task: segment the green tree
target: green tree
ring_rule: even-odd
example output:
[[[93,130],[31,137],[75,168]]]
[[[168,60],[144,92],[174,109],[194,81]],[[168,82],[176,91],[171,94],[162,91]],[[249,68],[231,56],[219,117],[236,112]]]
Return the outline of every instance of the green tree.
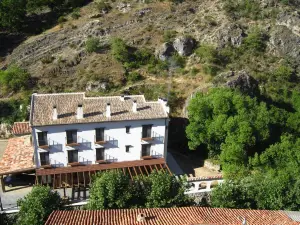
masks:
[[[188,196],[184,194],[188,186],[185,180],[178,180],[173,176],[171,176],[167,173],[163,171],[153,172],[149,177],[151,187],[149,193],[147,193],[147,198],[146,207],[151,208],[175,207],[183,206],[191,204],[191,202]]]
[[[50,187],[42,186],[35,186],[30,193],[18,201],[18,205],[20,206],[20,210],[18,214],[17,225],[37,225],[44,224],[47,218],[51,213],[52,211],[60,209],[61,205],[61,200],[60,195],[56,192],[51,190]]]
[[[113,38],[111,42],[111,52],[115,59],[123,63],[128,62],[130,61],[131,55],[129,51],[129,48],[123,40],[119,38]]]
[[[23,89],[23,90],[28,88],[29,84],[30,76],[30,74],[26,72],[26,71],[15,65],[13,65],[8,68],[8,69],[4,71],[0,71],[0,84],[5,91],[19,91]]]
[[[89,201],[87,205],[87,209],[93,210],[104,209],[109,209],[128,208],[128,204],[132,196],[130,185],[130,181],[128,177],[123,175],[123,173],[119,171],[108,171],[110,172],[99,173],[95,176],[90,191],[90,197]]]
[[[26,1],[22,0],[1,0],[0,3],[0,27],[2,27],[10,31],[16,31],[20,30],[23,24],[26,17]]]
[[[191,101],[188,108],[189,116],[189,124],[186,129],[190,149],[195,149],[201,145],[206,146],[209,152],[209,157],[214,158],[220,158],[224,171],[229,175],[233,175],[235,171],[245,172],[248,158],[248,152],[258,144],[268,139],[270,135],[270,114],[265,103],[260,103],[255,99],[245,95],[236,90],[225,88],[214,88],[207,94],[198,93]]]

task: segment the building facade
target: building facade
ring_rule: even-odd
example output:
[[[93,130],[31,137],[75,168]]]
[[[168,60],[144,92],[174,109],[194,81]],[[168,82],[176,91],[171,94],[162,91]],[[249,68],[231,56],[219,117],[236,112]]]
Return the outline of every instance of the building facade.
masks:
[[[154,158],[166,158],[168,118],[169,109],[165,100],[159,98],[157,102],[146,102],[144,96],[85,97],[84,93],[66,93],[62,94],[33,94],[32,98],[31,107],[30,123],[32,130],[35,163],[37,168],[45,167],[61,167],[94,164],[118,162],[149,159]]]

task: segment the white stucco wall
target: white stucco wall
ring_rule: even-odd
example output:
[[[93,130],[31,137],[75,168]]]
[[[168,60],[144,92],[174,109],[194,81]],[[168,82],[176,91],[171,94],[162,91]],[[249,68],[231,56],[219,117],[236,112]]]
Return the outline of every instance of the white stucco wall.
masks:
[[[101,147],[105,147],[105,153],[118,162],[136,160],[140,160],[141,156],[141,145],[148,143],[144,141],[141,141],[142,129],[142,125],[152,124],[152,132],[154,132],[160,137],[148,142],[152,144],[150,152],[160,157],[166,157],[166,146],[167,144],[165,139],[166,133],[166,126],[168,122],[168,119],[158,119],[156,120],[122,121],[118,122],[93,123],[85,124],[59,125],[51,126],[33,127],[33,141],[35,148],[36,167],[40,167],[40,161],[38,152],[42,152],[46,150],[38,148],[37,136],[37,132],[47,131],[50,148],[49,152],[50,164],[54,164],[57,166],[67,166],[68,160],[68,156],[67,149],[79,149],[78,155],[79,161],[88,161],[89,164],[94,164],[96,159],[96,148]],[[101,128],[105,127],[104,135],[109,136],[112,140],[102,146],[94,144],[95,132],[95,128]],[[78,142],[85,142],[80,144],[80,146],[72,147],[66,146],[66,130],[73,130],[77,130]],[[125,145],[131,145],[130,152],[126,152]],[[129,135],[126,132],[125,126],[131,126]]]

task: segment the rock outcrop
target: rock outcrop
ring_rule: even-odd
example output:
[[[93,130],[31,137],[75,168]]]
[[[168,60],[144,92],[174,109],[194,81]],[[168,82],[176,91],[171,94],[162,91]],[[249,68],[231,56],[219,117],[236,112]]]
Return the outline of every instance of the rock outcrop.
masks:
[[[233,88],[239,89],[241,92],[246,93],[251,96],[255,96],[260,93],[259,92],[258,81],[256,80],[245,71],[244,70],[238,72],[231,77],[229,81],[226,82],[226,86]]]
[[[246,35],[244,31],[239,25],[235,24],[231,24],[227,25],[217,33],[218,40],[220,48],[221,47],[223,47],[229,44],[230,44],[237,47],[241,45],[242,43],[243,38],[247,36]]]
[[[86,91],[90,91],[95,92],[102,91],[107,89],[108,84],[107,82],[93,81],[89,81],[86,86]]]
[[[169,43],[165,43],[163,44],[156,50],[156,54],[157,58],[158,58],[163,61],[167,60],[168,58],[172,56],[172,55],[175,51],[174,46],[171,44]]]
[[[182,36],[183,37],[179,37],[174,40],[173,45],[174,49],[178,52],[179,55],[183,56],[187,56],[191,55],[196,44],[194,39],[190,37],[186,37]]]

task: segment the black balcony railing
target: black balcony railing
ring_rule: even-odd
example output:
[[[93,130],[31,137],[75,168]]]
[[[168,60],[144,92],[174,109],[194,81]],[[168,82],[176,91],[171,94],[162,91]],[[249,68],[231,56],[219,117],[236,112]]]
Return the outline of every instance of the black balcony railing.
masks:
[[[48,146],[48,140],[38,140],[39,147],[40,146]]]

